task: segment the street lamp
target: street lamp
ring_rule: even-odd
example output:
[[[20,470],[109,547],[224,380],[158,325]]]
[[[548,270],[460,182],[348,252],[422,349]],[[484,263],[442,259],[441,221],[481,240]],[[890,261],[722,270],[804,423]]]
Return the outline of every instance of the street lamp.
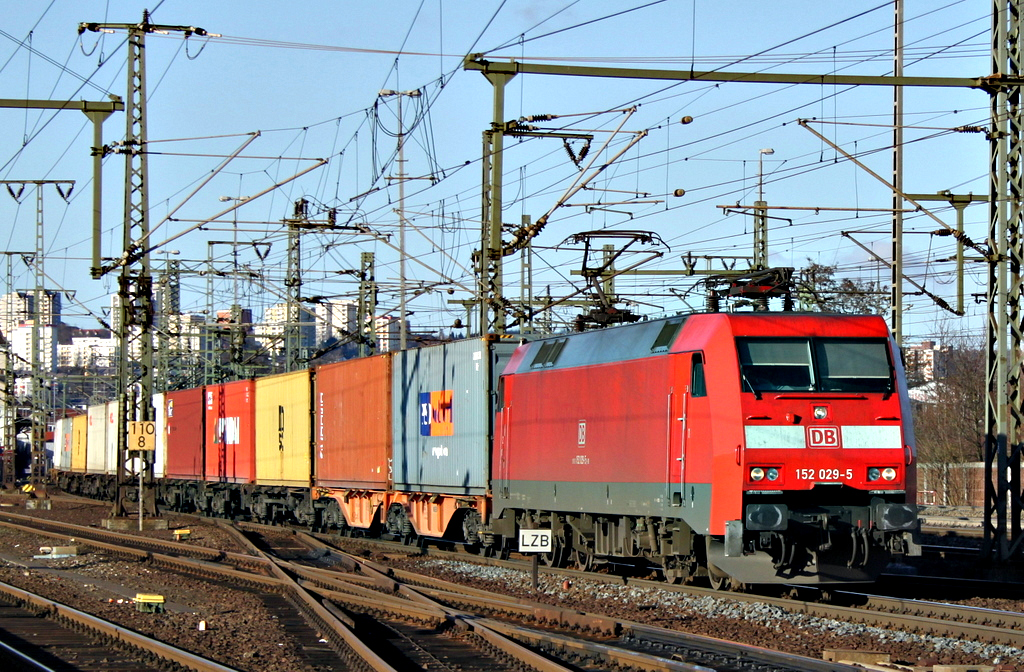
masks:
[[[380,97],[398,97],[398,141],[397,154],[399,193],[398,215],[399,219],[399,242],[400,262],[399,266],[400,284],[400,349],[404,350],[407,344],[406,309],[406,283],[405,260],[406,253],[405,244],[404,186],[405,177],[404,170],[404,133],[402,113],[402,97],[421,97],[421,90],[399,91],[386,89],[379,92]]]
[[[763,159],[764,155],[770,155],[774,154],[774,149],[770,148],[763,148],[759,150],[759,161],[758,184],[759,192],[758,201],[763,201]]]
[[[232,248],[233,270],[232,274],[233,296],[233,300],[232,311],[239,304],[238,295],[238,235],[237,212],[237,207],[232,211],[233,219],[233,231]],[[236,202],[240,204],[251,199],[247,196],[235,197],[223,195],[217,199],[221,202]]]
[[[775,154],[773,148],[761,148],[759,152],[758,193],[758,199],[754,204],[754,268],[763,269],[768,267],[768,247],[767,204],[764,200],[763,193],[763,156]]]

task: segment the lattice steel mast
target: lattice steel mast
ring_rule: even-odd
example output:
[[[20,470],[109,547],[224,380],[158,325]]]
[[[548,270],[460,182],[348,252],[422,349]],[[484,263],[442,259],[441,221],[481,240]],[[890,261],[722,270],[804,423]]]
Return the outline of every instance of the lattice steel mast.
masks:
[[[129,450],[127,433],[129,421],[155,421],[153,402],[153,330],[154,309],[150,263],[146,105],[145,36],[153,32],[181,32],[186,36],[207,34],[205,30],[191,26],[162,25],[150,23],[148,11],[144,11],[142,21],[136,24],[84,23],[79,25],[78,31],[128,31],[126,130],[124,144],[115,150],[125,155],[125,200],[123,238],[124,253],[114,264],[100,268],[100,275],[120,268],[117,331],[120,343],[118,362],[118,448],[117,471],[118,492],[111,514],[116,517],[124,516],[131,489],[135,483],[153,483],[153,460],[147,455]],[[157,512],[153,489],[140,487],[139,500],[140,526],[142,513],[155,516]]]

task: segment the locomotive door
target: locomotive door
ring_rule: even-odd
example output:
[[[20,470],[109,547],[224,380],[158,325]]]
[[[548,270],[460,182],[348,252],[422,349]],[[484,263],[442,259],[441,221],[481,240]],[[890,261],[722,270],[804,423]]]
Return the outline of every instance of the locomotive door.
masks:
[[[680,417],[680,466],[679,479],[682,504],[693,508],[698,497],[702,494],[701,476],[710,466],[710,403],[708,398],[704,370],[704,359],[702,353],[691,353],[688,362],[683,363],[682,379],[688,382],[683,396]]]
[[[493,458],[496,463],[491,465],[495,475],[493,486],[498,497],[507,498],[509,494],[508,434],[508,426],[512,408],[505,406],[505,390],[506,380],[503,376],[499,378],[496,408],[501,412],[498,421],[498,425],[495,429],[497,436],[497,444],[498,448]]]

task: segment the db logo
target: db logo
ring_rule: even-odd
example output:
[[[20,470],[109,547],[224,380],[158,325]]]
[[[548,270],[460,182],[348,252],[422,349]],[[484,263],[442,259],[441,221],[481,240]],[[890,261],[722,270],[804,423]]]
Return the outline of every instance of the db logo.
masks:
[[[839,433],[839,427],[808,427],[807,432],[807,442],[809,447],[814,447],[837,448],[840,446]]]

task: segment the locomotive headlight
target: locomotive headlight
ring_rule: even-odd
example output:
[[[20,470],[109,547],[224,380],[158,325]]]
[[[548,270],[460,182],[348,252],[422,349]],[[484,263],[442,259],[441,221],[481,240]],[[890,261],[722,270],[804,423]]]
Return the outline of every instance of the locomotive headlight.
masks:
[[[765,470],[760,467],[755,467],[750,469],[750,477],[751,481],[761,481],[765,476]]]
[[[879,479],[881,475],[880,469],[876,468],[868,468],[868,481],[875,481]]]
[[[882,476],[884,480],[892,481],[896,479],[896,470],[893,468],[885,468],[882,472]]]
[[[774,468],[768,468],[765,473],[768,480],[770,481],[774,481],[778,479],[779,475],[778,469]]]
[[[828,406],[813,406],[813,417],[817,420],[825,420],[828,416]]]

